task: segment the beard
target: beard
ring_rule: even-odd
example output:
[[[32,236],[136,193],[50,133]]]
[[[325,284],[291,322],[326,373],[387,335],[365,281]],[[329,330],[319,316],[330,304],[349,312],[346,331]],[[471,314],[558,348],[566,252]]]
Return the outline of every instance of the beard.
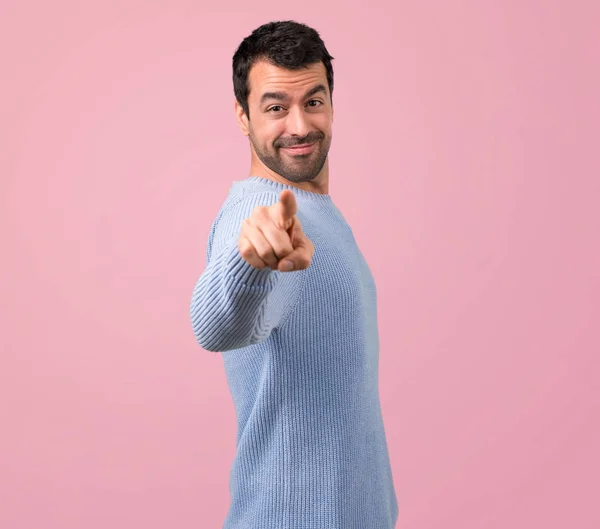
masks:
[[[309,133],[303,140],[290,142],[276,141],[273,147],[259,145],[251,129],[249,129],[249,138],[256,154],[262,163],[272,171],[286,179],[295,183],[311,181],[318,176],[326,162],[331,142],[331,136],[327,137],[321,132]],[[315,142],[313,152],[305,155],[289,155],[280,148],[301,144]]]

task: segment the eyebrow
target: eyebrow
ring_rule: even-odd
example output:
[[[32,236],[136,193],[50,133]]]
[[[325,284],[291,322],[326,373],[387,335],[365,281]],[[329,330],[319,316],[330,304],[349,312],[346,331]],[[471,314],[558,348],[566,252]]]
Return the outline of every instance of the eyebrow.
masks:
[[[289,98],[288,94],[284,92],[266,92],[261,96],[260,103],[261,106],[265,101],[273,99],[279,101],[287,101]],[[320,92],[327,93],[326,87],[322,84],[319,84],[308,90],[304,96],[304,99],[308,98]]]

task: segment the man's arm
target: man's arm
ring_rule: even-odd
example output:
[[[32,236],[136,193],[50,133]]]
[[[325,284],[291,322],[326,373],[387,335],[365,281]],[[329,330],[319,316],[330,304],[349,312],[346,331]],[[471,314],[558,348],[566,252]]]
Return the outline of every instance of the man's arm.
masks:
[[[265,192],[249,194],[227,207],[219,219],[213,236],[211,254],[206,268],[195,285],[190,306],[191,323],[198,343],[208,351],[225,351],[239,348],[266,340],[274,328],[282,322],[298,298],[303,275],[298,271],[285,273],[267,266],[258,269],[249,262],[257,262],[258,255],[254,254],[248,260],[240,253],[240,240],[248,241],[241,236],[244,221],[252,217],[258,206],[275,207],[280,197],[275,193]]]

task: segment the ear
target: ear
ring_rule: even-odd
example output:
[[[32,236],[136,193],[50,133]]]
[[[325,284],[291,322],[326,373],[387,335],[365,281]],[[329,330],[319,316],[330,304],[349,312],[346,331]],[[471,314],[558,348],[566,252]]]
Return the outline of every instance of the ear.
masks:
[[[249,136],[248,127],[248,119],[242,107],[235,98],[234,105],[234,109],[239,126],[242,132],[245,136]]]

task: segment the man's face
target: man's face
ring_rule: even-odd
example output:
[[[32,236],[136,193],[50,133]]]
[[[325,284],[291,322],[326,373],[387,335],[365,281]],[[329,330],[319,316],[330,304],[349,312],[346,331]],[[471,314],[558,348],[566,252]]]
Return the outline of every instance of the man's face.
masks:
[[[265,61],[261,61],[253,65],[249,73],[249,93],[248,100],[250,119],[247,123],[249,137],[254,154],[268,169],[293,182],[302,182],[311,181],[317,177],[326,163],[331,141],[331,128],[333,114],[325,68],[321,61],[298,70],[283,69]],[[308,150],[302,151],[287,148],[303,144],[313,144]]]

